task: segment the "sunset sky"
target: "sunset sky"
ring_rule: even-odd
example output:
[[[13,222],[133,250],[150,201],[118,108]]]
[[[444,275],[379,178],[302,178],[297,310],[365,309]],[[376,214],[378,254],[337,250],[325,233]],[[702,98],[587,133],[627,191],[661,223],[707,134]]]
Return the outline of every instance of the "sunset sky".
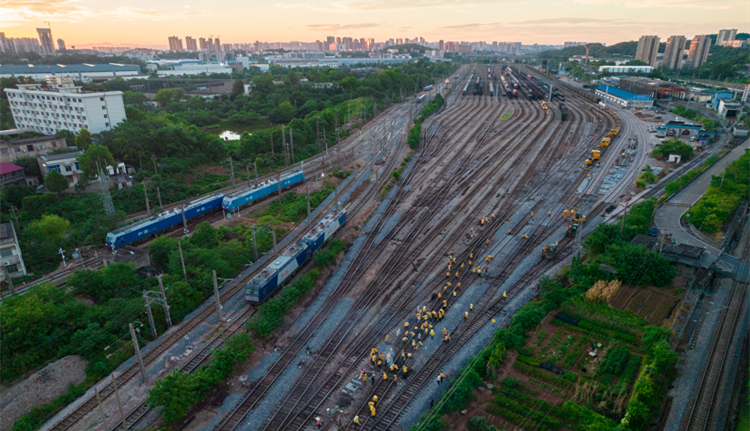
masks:
[[[519,41],[525,44],[561,44],[565,41],[603,42],[609,44],[636,39],[643,34],[655,34],[665,38],[673,34],[692,36],[704,33],[715,33],[724,28],[737,28],[741,32],[749,32],[749,2],[737,0],[391,0],[281,0],[273,2],[224,0],[201,1],[183,0],[108,2],[89,0],[3,0],[0,4],[0,29],[9,37],[37,37],[36,27],[46,27],[45,21],[51,22],[54,39],[63,38],[68,46],[88,46],[106,43],[121,46],[166,47],[168,36],[208,37],[220,35],[222,43],[252,42],[256,40],[272,42],[293,40],[311,42],[328,36],[373,37],[379,42],[392,37],[423,37],[429,41]]]

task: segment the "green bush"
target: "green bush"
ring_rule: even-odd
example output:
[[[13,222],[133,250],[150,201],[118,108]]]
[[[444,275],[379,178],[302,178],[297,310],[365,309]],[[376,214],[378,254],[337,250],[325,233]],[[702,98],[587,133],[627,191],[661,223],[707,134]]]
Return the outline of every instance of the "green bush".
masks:
[[[571,421],[578,425],[579,429],[586,431],[597,431],[614,430],[616,425],[614,421],[572,401],[567,401],[563,403],[561,410],[560,408],[562,417]]]
[[[484,416],[473,416],[467,423],[467,427],[469,431],[498,431],[498,429],[492,425],[488,424]]]
[[[750,151],[746,151],[739,159],[729,164],[722,176],[714,176],[711,183],[703,197],[688,211],[689,222],[705,232],[714,233],[722,229],[724,225],[730,221],[743,199],[747,198],[750,191]]]
[[[568,387],[571,382],[571,374],[575,380],[576,373],[571,373],[568,375],[558,376],[552,372],[516,361],[513,365],[513,367],[524,373],[541,379],[547,382],[564,388]]]
[[[518,361],[522,363],[527,364],[533,367],[539,367],[540,363],[541,362],[537,359],[532,357],[522,355],[518,355],[516,359]]]
[[[607,354],[602,362],[601,366],[597,370],[597,372],[604,372],[618,375],[623,372],[624,369],[630,358],[630,351],[620,346],[616,346],[608,350]]]
[[[664,158],[668,158],[670,153],[681,154],[682,160],[687,161],[692,157],[694,149],[689,145],[684,143],[678,139],[674,138],[662,141],[661,145],[652,150],[652,155],[656,157],[660,156]]]

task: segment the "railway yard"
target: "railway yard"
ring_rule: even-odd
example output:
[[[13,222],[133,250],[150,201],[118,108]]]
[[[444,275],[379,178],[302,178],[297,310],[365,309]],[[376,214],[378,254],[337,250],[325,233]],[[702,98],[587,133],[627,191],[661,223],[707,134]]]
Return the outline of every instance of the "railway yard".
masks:
[[[278,173],[222,190],[225,195],[303,170],[305,180],[234,213],[228,222],[225,211],[215,211],[165,232],[178,238],[206,220],[215,225],[236,222],[285,193],[304,193],[329,177],[337,190],[278,242],[278,254],[267,254],[219,287],[220,318],[212,298],[152,343],[142,347],[143,372],[135,357],[44,424],[42,431],[95,431],[153,429],[163,425],[159,412],[144,402],[153,382],[176,369],[189,374],[207,362],[229,336],[246,331],[246,323],[257,314],[257,305],[246,303],[245,284],[324,219],[332,211],[346,211],[346,222],[332,235],[346,243],[348,249],[297,306],[292,307],[282,325],[271,336],[256,341],[254,354],[171,429],[198,431],[311,430],[406,430],[417,424],[421,414],[461,379],[459,371],[492,340],[496,329],[509,325],[519,308],[538,297],[540,276],[557,274],[582,254],[585,237],[600,223],[616,223],[634,202],[658,195],[664,184],[636,192],[633,186],[657,140],[631,111],[601,107],[590,93],[577,92],[532,69],[515,65],[465,65],[449,79],[431,86],[418,99],[383,110],[360,131],[318,156]],[[720,313],[686,307],[701,323],[681,332],[673,344],[683,345],[695,395],[688,400],[671,393],[659,417],[643,429],[718,429],[731,404],[723,401],[740,359],[733,358],[747,319],[747,283],[726,278],[715,283],[726,287],[710,299],[726,306]],[[409,148],[409,131],[422,108],[439,93],[446,104],[422,122],[418,148]],[[497,429],[545,429],[514,422],[509,416],[495,415]],[[746,264],[748,236],[741,228],[734,256]],[[551,402],[563,400],[560,387],[539,397]],[[696,345],[711,354],[707,361],[695,361]],[[579,333],[567,332],[571,345],[586,345]],[[713,148],[673,176],[717,153]],[[301,269],[288,280],[298,278],[313,265],[302,260]],[[691,329],[702,335],[710,324],[716,334],[691,338]],[[351,172],[345,179],[330,178],[333,170]],[[664,302],[684,293],[655,294]],[[180,202],[160,211],[175,211],[188,202]],[[453,413],[452,422],[465,424],[460,413]],[[62,285],[66,272],[49,279]],[[86,267],[100,268],[101,261],[86,261]],[[582,367],[573,357],[569,369]]]

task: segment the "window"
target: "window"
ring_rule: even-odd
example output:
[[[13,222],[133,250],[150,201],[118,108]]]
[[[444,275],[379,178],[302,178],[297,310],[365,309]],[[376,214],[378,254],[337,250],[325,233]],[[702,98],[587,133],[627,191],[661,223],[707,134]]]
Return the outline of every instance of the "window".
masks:
[[[71,166],[65,166],[65,171],[68,172],[72,172],[72,170]]]
[[[18,268],[16,264],[12,264],[14,265],[8,265],[6,268],[8,273],[13,273],[18,272]]]
[[[106,114],[104,114],[104,118],[108,118],[108,115]]]
[[[111,125],[109,123],[105,123],[105,127],[109,127]]]
[[[27,145],[26,148],[27,146],[27,151],[34,151],[34,149],[33,145]]]
[[[0,154],[4,155],[8,155],[9,154],[9,150],[7,148],[4,148],[0,149]]]
[[[79,102],[82,103],[82,99],[78,99]]]
[[[101,109],[106,110],[106,107],[104,106],[101,107],[103,108]]]
[[[104,101],[104,97],[100,97],[100,101]]]

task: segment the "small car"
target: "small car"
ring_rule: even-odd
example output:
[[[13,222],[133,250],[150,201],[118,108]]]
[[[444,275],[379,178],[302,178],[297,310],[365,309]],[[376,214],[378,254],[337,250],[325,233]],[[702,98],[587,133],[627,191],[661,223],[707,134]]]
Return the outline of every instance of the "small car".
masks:
[[[654,237],[658,236],[660,232],[658,228],[656,227],[654,227],[649,230],[649,235],[653,237]]]

